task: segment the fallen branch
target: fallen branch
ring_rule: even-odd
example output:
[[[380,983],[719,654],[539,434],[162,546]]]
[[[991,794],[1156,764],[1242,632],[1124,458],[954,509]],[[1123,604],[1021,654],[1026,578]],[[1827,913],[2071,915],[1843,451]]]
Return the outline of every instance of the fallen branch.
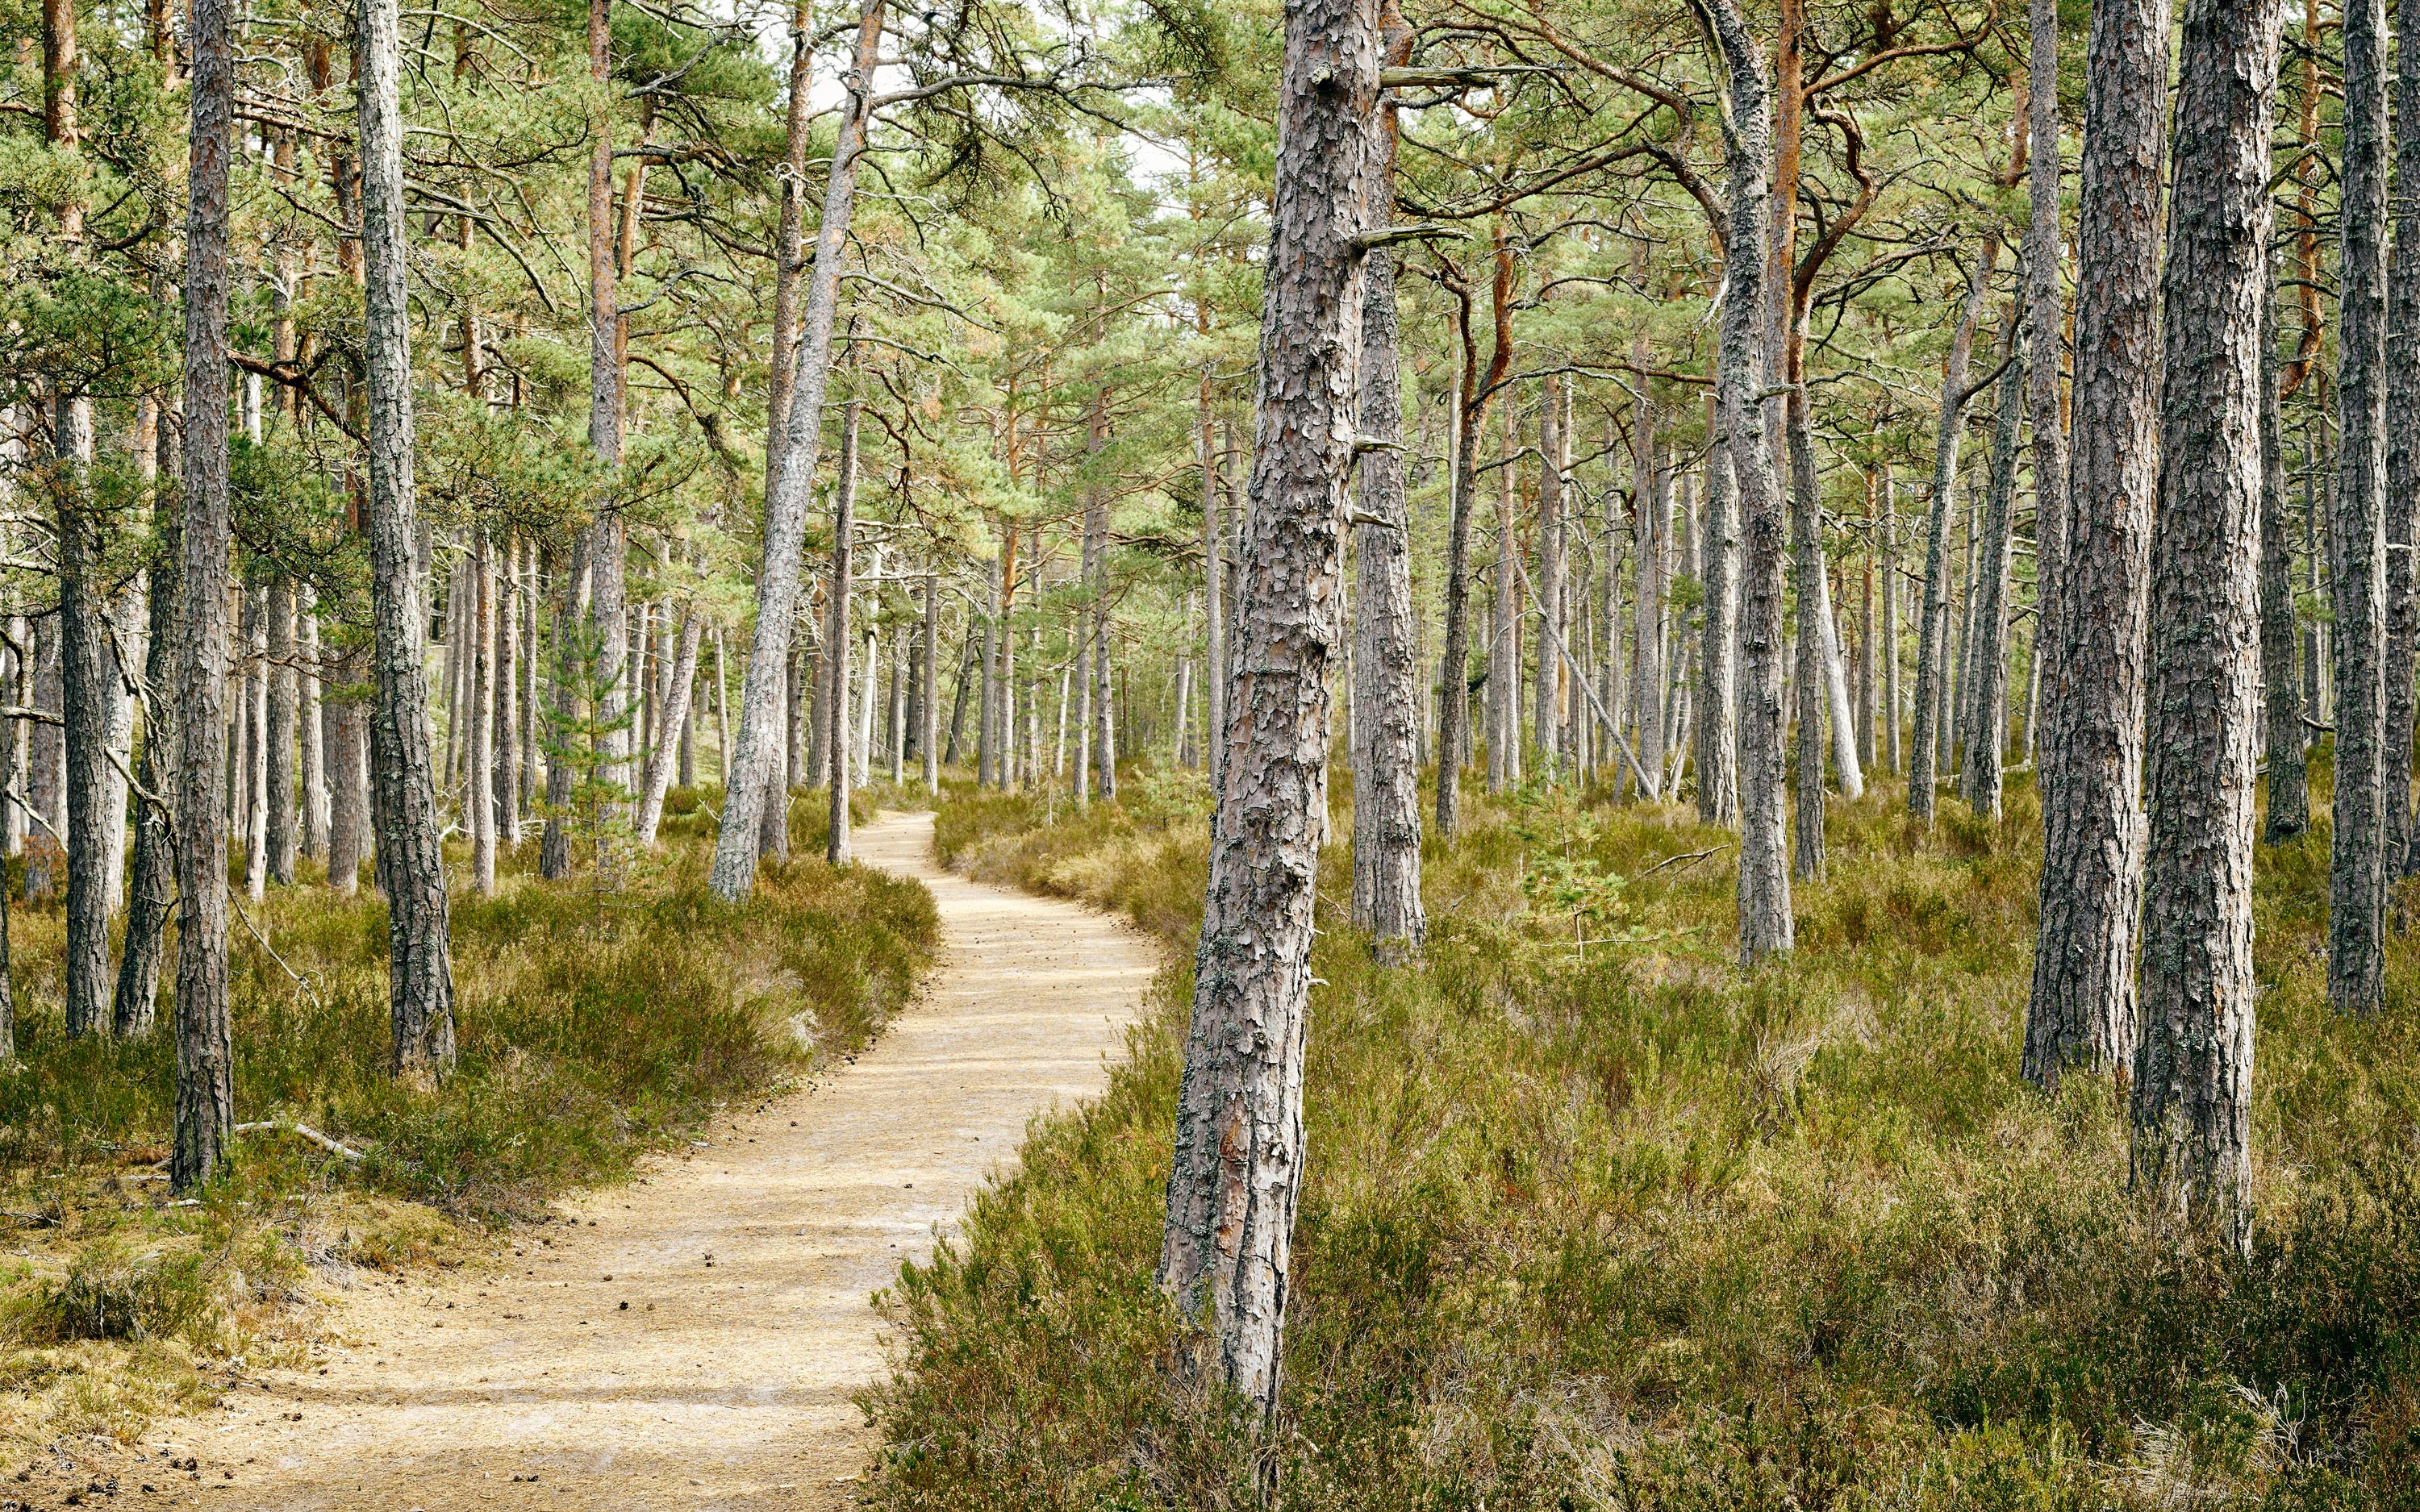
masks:
[[[349,1161],[359,1163],[366,1158],[364,1153],[328,1136],[299,1121],[288,1124],[272,1121],[259,1121],[236,1125],[234,1132],[240,1134],[263,1131],[275,1131],[290,1133]]]
[[[1677,863],[1685,865],[1691,864],[1732,848],[1733,842],[1727,842],[1705,850],[1668,856],[1637,874],[1642,879]]]

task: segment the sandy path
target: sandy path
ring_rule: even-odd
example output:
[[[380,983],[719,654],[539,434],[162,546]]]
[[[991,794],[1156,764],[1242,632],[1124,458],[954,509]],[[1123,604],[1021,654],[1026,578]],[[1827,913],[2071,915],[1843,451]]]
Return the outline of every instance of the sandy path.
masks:
[[[323,1370],[270,1374],[201,1422],[165,1426],[146,1446],[201,1458],[201,1475],[162,1477],[156,1501],[289,1512],[452,1512],[461,1508],[789,1509],[844,1505],[868,1443],[851,1392],[881,1373],[880,1326],[867,1298],[960,1212],[988,1174],[1012,1156],[1033,1112],[1097,1090],[1156,963],[1144,941],[1105,917],[1062,903],[1010,893],[942,872],[929,857],[930,815],[891,815],[860,834],[863,858],[925,882],[939,902],[943,945],[929,988],[857,1061],[761,1113],[718,1119],[707,1147],[657,1164],[644,1183],[585,1195],[560,1205],[575,1222],[534,1230],[506,1268],[476,1268],[426,1284],[363,1288],[345,1303],[339,1326],[359,1347],[332,1352]]]

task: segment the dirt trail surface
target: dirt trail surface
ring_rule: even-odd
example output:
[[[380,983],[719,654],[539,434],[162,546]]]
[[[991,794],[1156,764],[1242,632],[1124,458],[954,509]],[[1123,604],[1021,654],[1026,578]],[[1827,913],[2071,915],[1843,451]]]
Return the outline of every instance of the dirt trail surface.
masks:
[[[343,1304],[339,1330],[355,1342],[300,1371],[269,1373],[230,1393],[226,1408],[147,1434],[148,1458],[198,1457],[197,1472],[121,1470],[122,1501],[296,1512],[457,1512],[459,1508],[817,1510],[847,1504],[870,1441],[850,1394],[882,1373],[881,1325],[868,1303],[1016,1151],[1030,1116],[1098,1090],[1156,964],[1143,939],[1098,913],[968,882],[930,859],[932,819],[891,814],[858,836],[861,858],[924,882],[939,902],[941,950],[927,988],[857,1060],[758,1114],[719,1118],[704,1146],[654,1164],[643,1181],[561,1203],[568,1221],[532,1230],[506,1267],[473,1267],[436,1281],[362,1287]]]

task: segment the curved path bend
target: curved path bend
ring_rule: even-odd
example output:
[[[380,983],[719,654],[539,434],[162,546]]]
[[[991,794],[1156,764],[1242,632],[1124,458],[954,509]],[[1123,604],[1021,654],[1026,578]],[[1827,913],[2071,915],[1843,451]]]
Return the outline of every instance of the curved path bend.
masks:
[[[941,946],[926,988],[856,1060],[760,1112],[719,1118],[702,1147],[651,1164],[642,1181],[573,1196],[557,1206],[572,1221],[531,1231],[508,1265],[475,1265],[429,1282],[362,1286],[341,1304],[336,1326],[353,1345],[231,1393],[227,1408],[153,1429],[144,1447],[200,1457],[202,1474],[164,1476],[148,1503],[296,1512],[464,1512],[485,1507],[630,1512],[783,1512],[846,1505],[871,1441],[850,1394],[883,1372],[882,1324],[868,1304],[1015,1154],[1032,1115],[1099,1090],[1157,964],[1144,939],[1100,913],[966,881],[932,860],[930,814],[892,814],[859,832],[860,857],[925,883],[940,906]]]

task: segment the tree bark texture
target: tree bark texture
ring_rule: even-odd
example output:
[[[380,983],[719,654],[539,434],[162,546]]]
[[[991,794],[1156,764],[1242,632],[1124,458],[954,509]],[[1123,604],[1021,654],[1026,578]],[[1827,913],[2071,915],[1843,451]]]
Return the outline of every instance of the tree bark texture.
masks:
[[[1424,944],[1426,923],[1420,893],[1420,839],[1418,738],[1421,713],[1404,459],[1402,451],[1380,446],[1363,453],[1357,464],[1354,667],[1356,716],[1353,733],[1354,844],[1353,922],[1372,933],[1383,954],[1417,953]],[[1402,428],[1395,275],[1391,255],[1382,249],[1368,255],[1363,270],[1360,434],[1378,441],[1401,441]],[[1382,221],[1390,163],[1372,177],[1383,193],[1373,205],[1373,220]]]
[[[1273,1416],[1278,1397],[1293,1227],[1304,1163],[1302,1088],[1317,861],[1326,809],[1330,666],[1342,636],[1343,487],[1353,460],[1362,289],[1357,235],[1363,229],[1375,138],[1380,53],[1375,7],[1363,0],[1289,0],[1280,94],[1276,182],[1260,344],[1261,374],[1230,725],[1230,769],[1218,802],[1157,1280],[1207,1335],[1188,1364]]]
[[[186,608],[178,661],[178,728],[189,733],[178,752],[177,873],[180,907],[176,990],[176,1113],[170,1171],[172,1188],[188,1193],[210,1178],[223,1157],[233,1125],[232,1050],[228,1013],[227,896],[225,741],[231,543],[228,397],[229,166],[234,145],[232,17],[228,0],[189,0],[190,152],[184,316],[181,573]]]
[[[2046,838],[2023,1072],[2046,1088],[2070,1066],[2123,1067],[2131,1063],[2136,1036],[2135,938],[2139,914],[2144,821],[2140,805],[2148,567],[2157,448],[2159,223],[2170,11],[2166,0],[2109,0],[2094,8],[2090,29],[2077,244],[2078,268],[2069,488],[2060,530],[2066,557],[2048,632],[2039,756]]]
[[[2384,0],[2350,0],[2343,9],[2344,88],[2337,392],[2339,440],[2331,557],[2335,745],[2329,901],[2329,995],[2339,1012],[2366,1015],[2382,1006],[2387,806],[2397,799],[2385,789],[2387,581],[2385,388],[2387,192],[2387,56]]]
[[[1797,625],[1795,674],[1797,714],[1792,875],[1798,881],[1819,881],[1824,876],[1825,754],[1825,649],[1829,629],[1823,588],[1826,570],[1821,537],[1822,504],[1812,452],[1803,425],[1784,420],[1791,471],[1791,527]]]
[[[1737,568],[1739,554],[1737,491],[1714,399],[1710,395],[1705,409],[1709,444],[1706,459],[1702,559],[1703,600],[1696,718],[1697,802],[1701,822],[1729,826],[1740,823],[1736,758],[1736,675]],[[1606,593],[1610,599],[1615,579],[1609,537]],[[1618,647],[1607,646],[1608,659],[1618,657]]]
[[[1721,317],[1718,394],[1726,443],[1738,493],[1744,546],[1740,623],[1739,766],[1742,838],[1738,887],[1741,954],[1745,964],[1791,950],[1793,941],[1786,825],[1787,769],[1782,696],[1784,509],[1762,411],[1771,402],[1764,332],[1771,170],[1771,123],[1768,84],[1758,47],[1732,0],[1696,0],[1722,55],[1731,106],[1726,124],[1730,201],[1725,244],[1728,293]]]
[[[266,800],[264,837],[269,880],[282,886],[292,887],[300,847],[300,810],[297,787],[298,706],[295,665],[297,586],[293,579],[280,573],[267,586],[267,644],[263,774]]]
[[[150,797],[138,795],[126,931],[113,1000],[113,1028],[121,1038],[147,1037],[154,1026],[166,923],[174,900],[176,852],[173,813]],[[181,520],[170,514],[160,521],[162,549],[149,573],[145,678],[145,735],[138,775],[146,792],[165,797],[175,785],[173,775],[181,770],[177,716],[172,687],[178,640],[181,565]]]
[[[2395,85],[2393,241],[2386,275],[2387,321],[2384,334],[2385,438],[2384,532],[2386,536],[2383,742],[2381,748],[2382,864],[2388,883],[2410,869],[2413,813],[2412,797],[2415,653],[2420,653],[2420,567],[2415,566],[2415,505],[2420,505],[2420,6],[2407,19],[2397,0],[2397,73]]]
[[[2292,573],[2293,561],[2283,458],[2279,362],[2276,350],[2276,287],[2273,276],[2264,296],[2260,446],[2262,461],[2260,591],[2262,681],[2264,688],[2268,802],[2263,841],[2273,845],[2300,835],[2308,827],[2307,737],[2297,658],[2298,625]]]
[[[1973,811],[1996,823],[2002,815],[2004,753],[2006,749],[2011,579],[2019,433],[2026,404],[2026,373],[2022,323],[2012,320],[2010,363],[2000,379],[1982,535],[1978,545],[1978,597],[1974,617],[1973,673],[1966,702],[1968,733],[1961,795]]]
[[[361,0],[357,36],[365,299],[365,351],[375,703],[372,717],[373,795],[380,869],[388,891],[394,1061],[397,1075],[425,1078],[452,1066],[455,1051],[447,887],[440,841],[421,637],[423,621],[414,560],[416,523],[399,84],[396,0]]]
[[[850,614],[858,431],[861,410],[861,401],[852,395],[845,408],[838,487],[835,494],[830,595],[828,609],[827,642],[830,771],[827,862],[835,867],[847,864],[852,856],[848,805],[851,786],[850,738],[851,640]]]
[[[2270,203],[2268,185],[2280,39],[2280,0],[2188,0],[2182,29],[2164,292],[2165,334],[2160,501],[2154,529],[2148,764],[2149,825],[2146,856],[2141,1034],[2131,1091],[2133,1182],[2163,1210],[2188,1222],[2220,1224],[2240,1247],[2248,1238],[2255,1004],[2253,874],[2258,664],[2257,543],[2263,467],[2260,440]]]
[[[2068,496],[2066,439],[2060,380],[2065,337],[2060,273],[2062,255],[2058,92],[2059,73],[2057,0],[2029,0],[2028,179],[2030,212],[2023,241],[2024,287],[2023,324],[2031,359],[2026,383],[2036,507],[2037,626],[2056,624],[2055,599],[2063,569],[2065,513],[2055,504]],[[2038,678],[2041,661],[2039,627],[2035,661]]]

